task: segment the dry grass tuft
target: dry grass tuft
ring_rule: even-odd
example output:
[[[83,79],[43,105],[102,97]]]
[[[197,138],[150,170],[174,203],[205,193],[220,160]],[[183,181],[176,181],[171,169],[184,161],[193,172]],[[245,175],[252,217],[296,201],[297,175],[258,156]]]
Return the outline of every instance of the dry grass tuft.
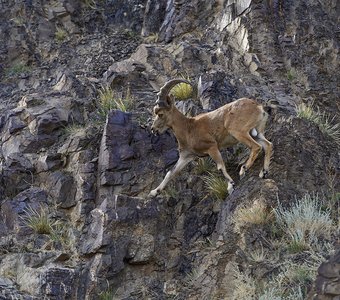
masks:
[[[47,209],[41,206],[40,207],[39,209],[33,209],[35,208],[29,206],[25,210],[25,215],[21,217],[23,224],[32,229],[37,233],[42,234],[50,234],[53,232],[55,225],[56,227],[59,223],[58,221],[52,220]]]
[[[201,175],[207,173],[212,173],[216,170],[217,170],[215,165],[213,161],[210,157],[206,158],[199,158],[195,164],[196,165],[195,170],[195,171],[197,175]]]
[[[326,113],[320,111],[320,109],[315,110],[312,103],[308,105],[303,103],[296,106],[296,112],[298,117],[308,120],[312,122],[317,125],[323,134],[327,135],[333,139],[340,146],[340,123],[336,123],[336,116],[332,117]]]
[[[237,228],[240,228],[246,225],[251,224],[262,225],[267,224],[272,221],[273,221],[274,217],[274,215],[273,211],[266,206],[262,201],[254,201],[253,205],[249,207],[241,207],[236,210],[234,217],[234,221]]]
[[[127,89],[125,96],[116,92],[109,87],[103,87],[99,92],[99,104],[98,102],[99,115],[104,118],[106,117],[106,116],[111,110],[116,109],[126,112],[127,111],[133,107],[134,100],[132,96],[131,97],[130,89]]]
[[[66,40],[67,36],[67,34],[66,30],[60,27],[56,27],[55,36],[56,41],[60,43]]]
[[[267,258],[268,253],[261,245],[261,248],[258,248],[248,252],[247,255],[249,260],[254,263],[259,263],[264,262]]]
[[[177,100],[186,100],[191,98],[193,94],[193,90],[192,86],[188,84],[183,82],[178,84],[172,88],[171,93]]]
[[[209,175],[204,176],[204,180],[206,185],[211,195],[215,197],[220,200],[224,200],[228,195],[228,184],[226,180],[226,179],[212,173],[207,174]]]
[[[321,202],[318,195],[314,195],[306,194],[303,198],[296,202],[290,209],[284,209],[280,202],[275,211],[276,218],[278,223],[285,232],[287,232],[290,237],[289,242],[290,243],[288,247],[294,252],[303,250],[309,248],[312,244],[317,243],[319,237],[325,237],[330,236],[330,234],[333,229],[332,221],[329,210],[324,211],[321,207]]]
[[[256,283],[254,279],[252,277],[240,272],[239,268],[235,265],[233,267],[233,274],[234,280],[233,285],[234,283],[234,288],[232,298],[232,300],[241,300],[239,299],[248,300],[254,300],[256,296]]]

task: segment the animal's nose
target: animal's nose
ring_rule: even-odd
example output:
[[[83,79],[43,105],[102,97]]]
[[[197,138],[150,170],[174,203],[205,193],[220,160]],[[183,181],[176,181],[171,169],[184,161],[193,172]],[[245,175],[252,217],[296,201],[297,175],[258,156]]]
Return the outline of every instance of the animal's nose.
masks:
[[[156,135],[158,134],[158,132],[152,125],[151,130],[151,132]]]

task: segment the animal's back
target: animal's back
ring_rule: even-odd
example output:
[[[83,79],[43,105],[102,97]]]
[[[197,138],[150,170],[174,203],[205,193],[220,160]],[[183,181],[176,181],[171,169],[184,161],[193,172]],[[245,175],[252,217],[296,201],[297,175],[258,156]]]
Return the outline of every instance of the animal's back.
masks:
[[[234,130],[238,130],[241,128],[245,130],[250,130],[257,127],[261,121],[266,115],[266,113],[263,108],[261,104],[256,101],[252,99],[246,98],[242,98],[230,103],[225,112],[224,117],[225,122],[224,123],[225,128],[232,131]]]

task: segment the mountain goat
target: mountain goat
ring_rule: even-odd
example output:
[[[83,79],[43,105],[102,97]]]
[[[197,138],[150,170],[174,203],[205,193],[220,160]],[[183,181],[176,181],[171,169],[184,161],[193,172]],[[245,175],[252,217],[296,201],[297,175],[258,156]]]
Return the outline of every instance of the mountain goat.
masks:
[[[228,182],[228,193],[232,193],[234,186],[234,181],[227,172],[219,149],[234,145],[240,142],[250,148],[251,152],[249,157],[245,164],[241,167],[239,174],[241,178],[252,165],[263,147],[265,154],[264,165],[259,175],[262,179],[268,174],[272,151],[272,143],[267,140],[264,135],[265,126],[268,116],[262,105],[251,99],[246,98],[242,98],[227,104],[213,111],[201,114],[194,117],[187,117],[180,112],[176,107],[174,101],[174,96],[170,94],[170,90],[177,84],[183,82],[189,84],[189,82],[183,79],[173,79],[165,83],[157,95],[158,98],[153,109],[154,115],[153,123],[151,128],[153,133],[161,134],[168,129],[172,130],[178,142],[179,154],[179,159],[173,168],[168,172],[163,180],[158,187],[150,192],[149,196],[155,196],[164,189],[168,182],[172,179],[191,161],[196,157],[210,156],[217,165],[217,169],[222,171]]]

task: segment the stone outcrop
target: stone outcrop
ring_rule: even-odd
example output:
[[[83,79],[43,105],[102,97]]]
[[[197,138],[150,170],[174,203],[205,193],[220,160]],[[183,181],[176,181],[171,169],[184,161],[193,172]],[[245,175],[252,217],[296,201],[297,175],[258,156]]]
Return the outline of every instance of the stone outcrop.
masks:
[[[321,300],[334,299],[339,298],[340,292],[340,253],[339,251],[327,261],[322,263],[318,270],[318,274],[315,283],[314,291],[310,293],[309,299]]]

